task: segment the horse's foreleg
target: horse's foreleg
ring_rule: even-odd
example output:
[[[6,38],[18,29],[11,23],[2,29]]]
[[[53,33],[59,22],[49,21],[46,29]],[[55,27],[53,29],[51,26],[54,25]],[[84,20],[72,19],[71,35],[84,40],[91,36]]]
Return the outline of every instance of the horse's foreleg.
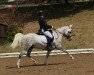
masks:
[[[44,63],[46,66],[47,64],[47,60],[49,56],[49,55],[51,52],[51,50],[48,50],[46,56]]]
[[[71,54],[70,55],[68,51],[61,49],[62,51],[66,53],[70,56],[73,61],[74,59],[74,58]]]
[[[74,57],[70,54],[69,53],[69,52],[63,49],[61,44],[57,44],[56,47],[57,49],[61,50],[61,51],[66,53],[70,56],[73,61],[74,59]]]

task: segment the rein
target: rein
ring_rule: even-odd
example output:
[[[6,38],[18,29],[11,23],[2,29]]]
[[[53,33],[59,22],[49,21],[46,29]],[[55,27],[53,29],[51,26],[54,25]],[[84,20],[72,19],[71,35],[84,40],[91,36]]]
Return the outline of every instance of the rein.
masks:
[[[63,35],[63,34],[54,28],[52,28],[55,32],[57,35],[56,39],[58,39],[59,35],[57,32],[58,32]]]
[[[60,32],[54,28],[52,29],[58,32],[63,35],[64,35],[64,34]],[[75,36],[75,34],[71,35],[74,36]]]

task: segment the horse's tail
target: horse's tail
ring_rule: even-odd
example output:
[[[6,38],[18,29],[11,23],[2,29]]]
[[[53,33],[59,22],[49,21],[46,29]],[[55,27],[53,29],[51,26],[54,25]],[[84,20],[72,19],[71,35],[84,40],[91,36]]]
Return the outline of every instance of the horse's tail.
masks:
[[[17,33],[14,38],[13,43],[9,46],[14,49],[15,48],[18,46],[21,46],[22,39],[24,35],[21,33]]]

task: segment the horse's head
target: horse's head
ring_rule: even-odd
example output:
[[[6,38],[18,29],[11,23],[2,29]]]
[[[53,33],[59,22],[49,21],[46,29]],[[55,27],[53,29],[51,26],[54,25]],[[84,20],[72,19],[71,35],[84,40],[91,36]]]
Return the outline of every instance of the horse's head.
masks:
[[[70,42],[71,40],[71,38],[72,34],[71,36],[72,30],[72,25],[68,25],[70,26],[65,27],[63,34],[63,36],[65,36]]]

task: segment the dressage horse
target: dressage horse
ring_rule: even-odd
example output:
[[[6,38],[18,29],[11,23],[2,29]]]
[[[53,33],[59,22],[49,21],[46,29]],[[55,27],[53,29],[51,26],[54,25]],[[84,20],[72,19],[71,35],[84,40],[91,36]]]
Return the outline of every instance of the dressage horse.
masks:
[[[62,50],[60,51],[67,53],[74,61],[74,57],[65,50],[63,49],[61,43],[62,45],[62,36],[64,36],[68,39],[71,40],[71,38],[72,34],[71,36],[72,29],[72,25],[68,25],[68,26],[61,27],[57,29],[53,29],[52,33],[53,32],[54,39],[52,45],[52,50],[48,50],[47,49],[47,38],[43,35],[39,35],[34,33],[30,33],[25,35],[21,33],[17,33],[14,38],[13,43],[11,45],[12,48],[16,48],[18,46],[22,46],[23,49],[22,50],[20,54],[19,53],[19,58],[17,62],[17,65],[19,69],[20,67],[20,62],[21,58],[23,55],[27,55],[30,59],[32,59],[35,64],[37,64],[37,62],[30,56],[30,52],[31,53],[33,48],[42,49],[47,50],[47,53],[46,56],[44,63],[45,64],[47,65],[47,59],[49,56],[49,55],[53,49],[55,49]]]

